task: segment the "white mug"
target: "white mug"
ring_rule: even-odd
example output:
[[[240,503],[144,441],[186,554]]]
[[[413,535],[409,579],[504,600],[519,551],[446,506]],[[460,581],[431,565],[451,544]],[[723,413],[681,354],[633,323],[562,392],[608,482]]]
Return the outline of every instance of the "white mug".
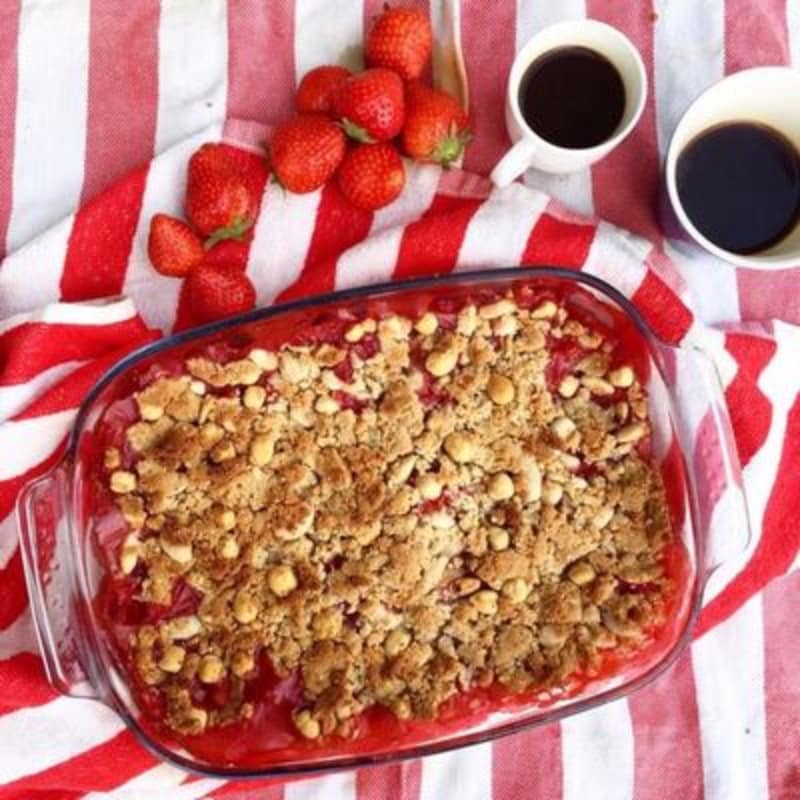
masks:
[[[759,67],[734,73],[712,86],[696,99],[678,123],[670,143],[665,167],[667,190],[672,207],[681,225],[699,245],[714,255],[737,265],[761,269],[779,269],[800,265],[800,220],[789,234],[765,251],[744,255],[727,251],[707,239],[694,225],[684,210],[677,189],[676,168],[679,157],[688,144],[700,134],[721,124],[735,122],[751,122],[764,124],[780,132],[800,153],[800,72],[787,67]]]
[[[578,20],[557,23],[542,30],[527,42],[517,55],[509,75],[506,100],[506,123],[509,135],[514,144],[495,167],[491,175],[493,183],[500,187],[508,185],[530,166],[551,173],[566,173],[581,170],[603,158],[627,136],[637,123],[643,111],[647,94],[647,78],[645,68],[638,50],[627,37],[615,28],[595,20]],[[562,47],[585,47],[603,56],[614,65],[623,81],[626,97],[626,103],[622,119],[611,137],[596,146],[585,148],[573,148],[559,147],[536,134],[524,119],[520,106],[520,85],[530,65],[544,54]]]

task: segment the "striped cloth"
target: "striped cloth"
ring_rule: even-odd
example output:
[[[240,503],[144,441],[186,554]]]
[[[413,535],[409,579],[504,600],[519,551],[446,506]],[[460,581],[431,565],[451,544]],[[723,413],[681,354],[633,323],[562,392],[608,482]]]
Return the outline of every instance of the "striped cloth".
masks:
[[[415,166],[409,173],[409,189],[397,203],[374,215],[353,212],[332,189],[297,198],[267,186],[252,248],[236,251],[257,287],[260,302],[417,273],[422,265],[442,271],[535,261],[563,264],[608,278],[633,299],[665,338],[712,348],[724,383],[751,504],[755,535],[746,553],[715,574],[695,644],[665,677],[626,701],[489,745],[412,762],[280,785],[196,779],[155,761],[133,741],[114,714],[90,702],[56,697],[42,677],[24,594],[12,509],[21,485],[53,464],[78,403],[96,377],[124,352],[181,322],[180,285],[151,271],[144,250],[151,213],[179,211],[186,157],[200,142],[222,137],[246,147],[264,133],[260,125],[288,111],[295,79],[314,64],[345,59],[380,2],[166,0],[5,1],[0,6],[0,253],[8,253],[0,273],[0,800],[91,798],[187,798],[401,800],[556,798],[627,800],[793,798],[800,796],[800,680],[795,673],[800,654],[798,530],[791,516],[800,505],[800,328],[800,271],[761,274],[727,267],[664,235],[658,222],[660,157],[679,113],[698,91],[725,73],[753,64],[787,62],[800,51],[800,0],[664,0],[662,7],[606,0],[519,1],[463,2],[460,23],[476,131],[462,174]],[[502,123],[503,82],[516,47],[547,22],[589,14],[625,29],[643,52],[653,89],[643,121],[626,144],[592,171],[562,179],[529,173],[525,181],[588,216],[578,217],[541,192],[520,186],[493,193],[482,178],[507,146]],[[430,13],[440,41],[453,37],[453,6],[431,0]],[[719,496],[714,524],[725,528],[725,499]],[[642,240],[596,219],[600,217],[637,232]]]

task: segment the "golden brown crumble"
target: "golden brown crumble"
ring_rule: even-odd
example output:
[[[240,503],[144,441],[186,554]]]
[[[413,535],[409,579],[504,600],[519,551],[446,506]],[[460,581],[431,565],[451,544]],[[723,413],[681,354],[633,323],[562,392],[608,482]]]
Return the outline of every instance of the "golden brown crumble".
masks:
[[[293,713],[298,732],[308,738],[353,732],[353,719],[365,708],[380,703],[401,718],[434,717],[441,703],[461,690],[497,683],[516,691],[561,687],[576,670],[596,671],[607,648],[640,644],[662,619],[668,583],[660,558],[671,536],[661,477],[640,452],[649,435],[646,397],[631,366],[614,362],[613,344],[575,319],[554,299],[529,310],[520,309],[510,296],[481,306],[467,305],[448,327],[431,311],[414,320],[398,316],[354,322],[340,343],[253,350],[248,358],[222,364],[205,357],[188,360],[184,377],[161,377],[136,395],[140,419],[127,429],[127,441],[137,455],[133,469],[123,470],[116,448],[105,453],[108,484],[131,529],[118,555],[121,574],[144,568],[141,600],[167,604],[178,581],[185,581],[203,596],[197,613],[139,627],[131,645],[140,679],[163,692],[167,724],[181,733],[196,733],[252,714],[243,690],[265,652],[278,676],[301,675],[304,701]],[[572,339],[586,352],[550,391],[546,373],[553,357],[550,343]],[[194,682],[229,685],[222,708],[204,709],[192,703]],[[376,344],[362,359],[354,346],[369,339]],[[335,371],[349,357],[352,376]]]

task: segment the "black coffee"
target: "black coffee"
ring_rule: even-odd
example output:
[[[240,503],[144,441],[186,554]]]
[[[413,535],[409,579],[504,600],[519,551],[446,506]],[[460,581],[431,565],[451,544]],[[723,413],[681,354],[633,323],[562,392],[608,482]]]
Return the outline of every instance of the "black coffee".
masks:
[[[737,122],[712,128],[692,140],[677,160],[676,175],[678,196],[687,215],[695,226],[707,239],[727,251],[739,254],[753,254],[775,245],[791,231],[800,217],[800,157],[797,151],[783,135],[768,126],[745,122]]]
[[[532,63],[521,82],[519,102],[523,116],[532,130],[547,141],[564,148],[589,148],[603,143],[613,135],[622,119],[626,103],[626,93],[622,78],[612,63],[599,53],[584,47],[562,47],[547,53]]]

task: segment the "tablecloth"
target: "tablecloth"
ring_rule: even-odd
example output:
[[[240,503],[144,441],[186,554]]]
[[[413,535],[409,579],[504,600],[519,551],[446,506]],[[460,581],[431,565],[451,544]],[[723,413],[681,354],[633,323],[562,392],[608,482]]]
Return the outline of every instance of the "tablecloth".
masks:
[[[43,683],[25,606],[11,506],[24,476],[44,469],[82,391],[104,365],[150,326],[170,327],[179,300],[174,282],[160,281],[148,267],[142,246],[150,213],[179,207],[182,161],[198,142],[224,134],[220,119],[271,122],[289,110],[294,79],[316,63],[357,58],[352,46],[381,3],[283,2],[14,2],[0,5],[0,249],[10,254],[0,267],[0,752],[0,798],[144,797],[429,798],[793,798],[800,795],[800,709],[797,538],[791,519],[799,498],[798,329],[775,321],[800,322],[799,272],[755,273],[723,266],[674,236],[659,193],[660,159],[675,121],[692,96],[726,72],[760,63],[786,63],[800,42],[798,1],[672,0],[659,4],[605,1],[462,3],[459,29],[466,60],[476,135],[464,168],[485,175],[507,145],[501,116],[504,77],[516,48],[547,22],[588,14],[624,29],[642,50],[652,85],[644,120],[623,147],[591,171],[562,179],[528,173],[525,184],[544,190],[574,209],[608,220],[648,237],[650,245],[603,224],[573,216],[538,193],[515,187],[501,195],[463,173],[445,179],[429,168],[414,169],[406,201],[371,219],[346,219],[343,227],[319,224],[337,211],[327,193],[295,199],[290,209],[266,200],[247,268],[264,303],[287,294],[404,274],[402,252],[430,255],[419,216],[446,216],[436,236],[449,236],[440,268],[466,267],[504,260],[566,260],[612,278],[645,307],[659,308],[675,339],[696,335],[702,322],[719,324],[714,339],[752,506],[755,534],[745,558],[720,577],[693,647],[665,677],[627,701],[489,745],[414,762],[270,787],[190,778],[147,757],[111,715],[94,705],[55,697]],[[429,7],[436,32],[452,37],[453,5],[432,0]],[[130,299],[95,307],[53,302],[122,293]],[[224,133],[236,140],[249,138],[248,126],[229,121]],[[128,170],[173,145],[177,147],[139,170]],[[286,229],[303,220],[307,230]]]

